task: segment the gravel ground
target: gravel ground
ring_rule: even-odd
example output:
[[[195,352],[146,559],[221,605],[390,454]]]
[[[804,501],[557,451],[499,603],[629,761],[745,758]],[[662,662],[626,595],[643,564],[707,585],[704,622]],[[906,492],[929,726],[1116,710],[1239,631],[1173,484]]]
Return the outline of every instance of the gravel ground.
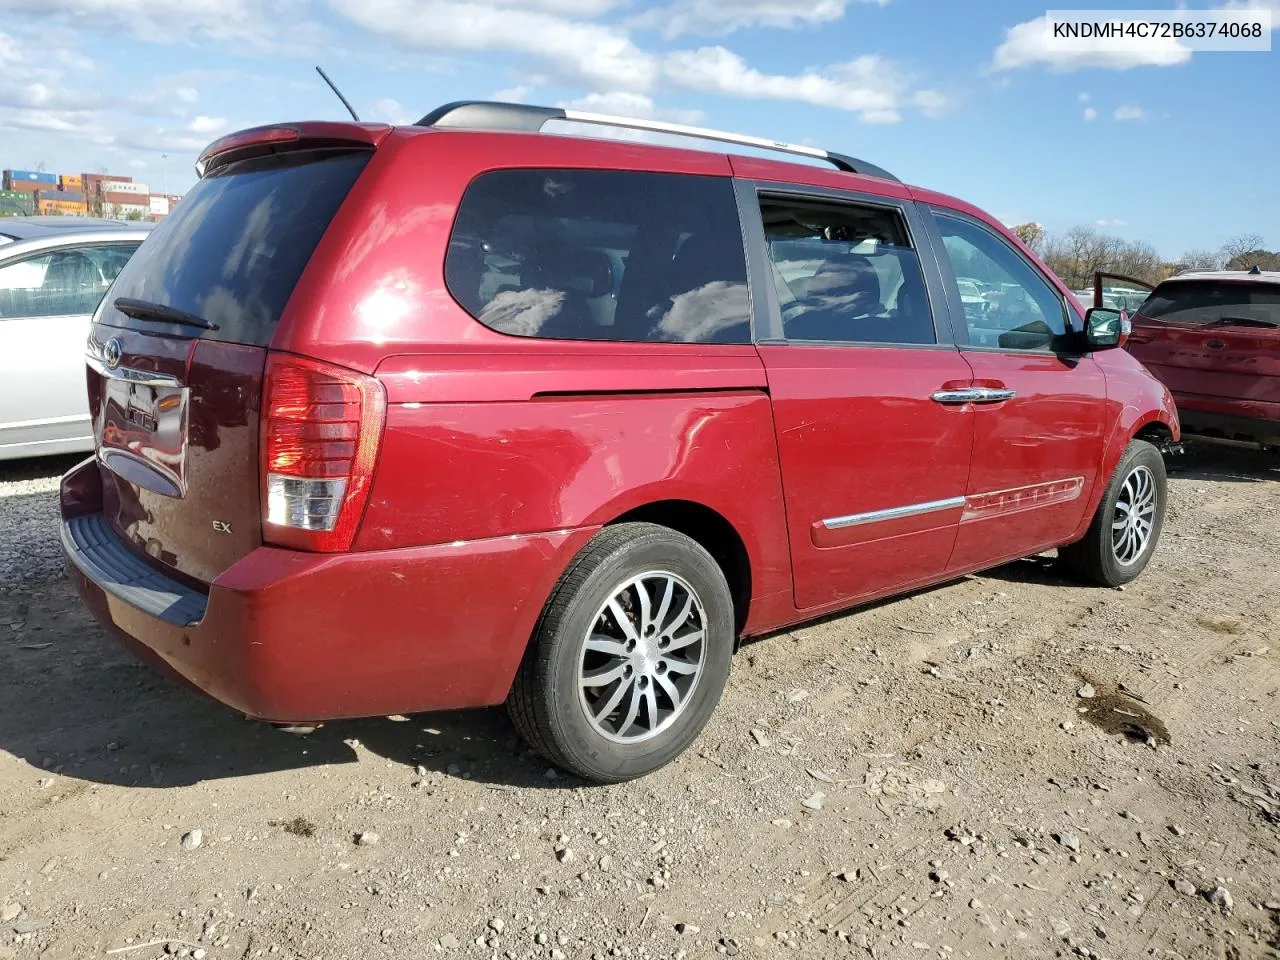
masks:
[[[747,645],[737,656],[726,698],[700,742],[673,766],[637,783],[597,789],[557,775],[523,749],[499,710],[333,724],[304,739],[259,726],[158,678],[106,639],[56,572],[55,465],[0,470],[0,960],[99,956],[229,958],[467,957],[474,958],[921,957],[1250,958],[1280,955],[1280,469],[1258,455],[1194,453],[1175,468],[1167,533],[1152,568],[1125,591],[1087,589],[1059,581],[1045,561],[1027,561]]]
[[[0,461],[0,590],[7,591],[60,578],[63,564],[57,530],[58,508],[57,491],[61,474],[83,458],[82,454],[69,457],[55,457],[38,460]]]

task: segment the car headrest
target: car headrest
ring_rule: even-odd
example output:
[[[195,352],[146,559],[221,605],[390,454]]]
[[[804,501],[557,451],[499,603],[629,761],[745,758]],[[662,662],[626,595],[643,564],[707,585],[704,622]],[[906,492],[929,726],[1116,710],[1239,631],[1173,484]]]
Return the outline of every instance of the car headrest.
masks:
[[[828,259],[816,272],[807,285],[807,296],[812,297],[855,302],[859,305],[879,305],[881,295],[879,277],[871,263],[866,257],[854,254],[841,254]]]
[[[601,297],[613,292],[613,262],[604,251],[581,248],[558,248],[543,251],[538,259],[540,285],[578,295],[590,299]]]
[[[679,293],[685,293],[715,282],[744,282],[744,260],[741,246],[728,245],[708,231],[687,237],[680,246],[673,259],[673,274],[671,289]]]

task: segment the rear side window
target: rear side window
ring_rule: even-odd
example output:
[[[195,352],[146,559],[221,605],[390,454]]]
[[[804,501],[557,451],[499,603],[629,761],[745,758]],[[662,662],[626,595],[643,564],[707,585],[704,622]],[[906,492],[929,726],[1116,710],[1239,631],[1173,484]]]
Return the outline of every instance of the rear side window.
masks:
[[[658,173],[543,169],[494,171],[480,176],[467,189],[457,217],[446,261],[446,283],[457,302],[482,324],[504,334],[565,340],[707,343],[750,343],[749,302],[743,246],[732,187],[729,179]]]
[[[878,343],[920,345],[936,343],[936,333],[920,263],[900,213],[895,209],[765,197],[760,208],[787,341]]]
[[[1280,326],[1280,284],[1263,284],[1206,280],[1167,282],[1159,285],[1141,307],[1140,315],[1169,322],[1187,324],[1229,323],[1243,320],[1245,325]]]
[[[121,296],[174,308],[216,324],[219,329],[201,334],[208,339],[264,346],[269,343],[296,284],[330,222],[371,156],[370,152],[297,151],[230,164],[201,180],[156,228],[119,275],[98,319],[111,325],[162,328],[164,324],[129,319],[109,305]],[[192,335],[192,327],[183,327],[183,335]]]

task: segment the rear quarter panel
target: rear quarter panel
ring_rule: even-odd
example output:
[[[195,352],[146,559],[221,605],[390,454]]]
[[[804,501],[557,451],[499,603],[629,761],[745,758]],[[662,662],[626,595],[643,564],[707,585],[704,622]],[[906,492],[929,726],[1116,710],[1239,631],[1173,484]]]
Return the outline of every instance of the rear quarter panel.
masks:
[[[602,526],[633,510],[660,501],[686,501],[708,507],[727,519],[742,539],[751,563],[753,605],[749,633],[760,623],[755,600],[790,594],[790,567],[771,406],[764,389],[764,370],[753,348],[727,347],[710,349],[583,344],[585,351],[544,357],[534,366],[528,357],[475,354],[396,357],[378,370],[391,400],[381,456],[356,549],[373,550]]]

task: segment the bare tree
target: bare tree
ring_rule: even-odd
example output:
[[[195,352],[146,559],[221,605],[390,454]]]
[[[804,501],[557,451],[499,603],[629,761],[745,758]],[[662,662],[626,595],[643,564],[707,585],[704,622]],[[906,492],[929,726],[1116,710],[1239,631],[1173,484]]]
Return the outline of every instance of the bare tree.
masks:
[[[1239,257],[1263,249],[1264,239],[1261,235],[1245,233],[1236,236],[1228,240],[1221,248],[1222,259],[1225,263],[1229,263]]]
[[[1226,269],[1233,270],[1247,271],[1257,266],[1260,270],[1275,271],[1280,271],[1280,253],[1275,253],[1261,249],[1256,249],[1251,251],[1237,255],[1227,262]]]
[[[1185,253],[1174,268],[1179,272],[1210,271],[1222,270],[1225,265],[1225,260],[1221,252],[1214,252],[1202,250],[1192,250]]]
[[[1078,226],[1059,236],[1049,238],[1045,244],[1044,258],[1049,267],[1073,289],[1085,289],[1091,287],[1096,272],[1114,273],[1156,283],[1173,273],[1173,266],[1165,262],[1150,244],[1128,242],[1118,237],[1102,234],[1092,227]]]

